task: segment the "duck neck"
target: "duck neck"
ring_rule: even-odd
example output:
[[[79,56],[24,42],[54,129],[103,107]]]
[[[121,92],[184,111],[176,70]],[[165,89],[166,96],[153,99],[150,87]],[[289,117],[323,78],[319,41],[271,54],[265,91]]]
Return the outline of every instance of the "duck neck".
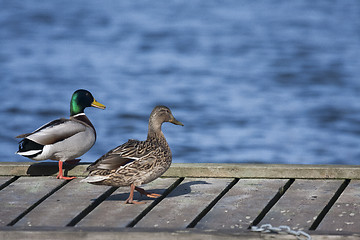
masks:
[[[84,113],[84,107],[81,106],[76,103],[77,102],[71,101],[70,106],[70,116],[74,116],[78,114]]]
[[[147,139],[157,139],[161,140],[164,139],[166,141],[163,133],[161,129],[161,124],[157,124],[153,122],[150,121],[149,124],[148,130],[148,134]]]

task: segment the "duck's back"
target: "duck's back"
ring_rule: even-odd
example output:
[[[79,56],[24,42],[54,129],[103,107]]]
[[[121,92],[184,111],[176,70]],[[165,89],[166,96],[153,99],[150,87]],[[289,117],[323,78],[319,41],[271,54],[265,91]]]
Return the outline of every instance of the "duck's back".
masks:
[[[83,119],[87,118],[87,122],[75,118],[69,119],[61,118],[48,123],[31,133],[17,136],[17,138],[25,138],[19,142],[19,147],[18,154],[28,157],[34,160],[44,160],[46,159],[59,160],[63,161],[73,159],[82,155],[90,149],[94,145],[96,138],[96,133],[94,127],[84,114]]]
[[[127,186],[133,183],[139,185],[150,182],[162,175],[171,165],[172,155],[166,140],[160,141],[157,139],[148,139],[145,141],[129,140],[129,141],[108,152],[87,168],[90,173],[86,181],[95,184],[100,184],[116,186]]]

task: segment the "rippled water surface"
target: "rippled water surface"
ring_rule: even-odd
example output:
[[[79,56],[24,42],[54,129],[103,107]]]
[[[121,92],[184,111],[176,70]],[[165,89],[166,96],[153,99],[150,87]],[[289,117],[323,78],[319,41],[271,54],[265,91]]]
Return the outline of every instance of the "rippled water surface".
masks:
[[[0,52],[1,108],[0,161],[29,161],[13,153],[17,150],[16,135],[34,130],[46,122],[69,115],[69,103],[71,95],[78,87],[90,90],[98,101],[108,106],[105,111],[89,108],[85,112],[97,129],[98,137],[95,146],[82,157],[82,161],[92,162],[104,153],[131,138],[142,140],[146,138],[148,117],[154,105],[161,104],[170,106],[175,117],[184,123],[184,127],[165,123],[162,128],[172,149],[174,162],[228,162],[354,164],[360,163],[360,1],[314,1],[310,0],[288,1],[273,0],[269,1],[131,1],[60,0],[54,1],[14,0],[0,0]]]

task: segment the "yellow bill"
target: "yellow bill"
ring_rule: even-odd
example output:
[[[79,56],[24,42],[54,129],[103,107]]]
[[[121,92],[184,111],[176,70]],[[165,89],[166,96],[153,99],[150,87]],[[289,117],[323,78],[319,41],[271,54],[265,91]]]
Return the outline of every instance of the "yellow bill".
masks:
[[[98,102],[94,99],[94,100],[91,105],[93,107],[95,107],[101,109],[105,109],[106,107],[106,106]]]

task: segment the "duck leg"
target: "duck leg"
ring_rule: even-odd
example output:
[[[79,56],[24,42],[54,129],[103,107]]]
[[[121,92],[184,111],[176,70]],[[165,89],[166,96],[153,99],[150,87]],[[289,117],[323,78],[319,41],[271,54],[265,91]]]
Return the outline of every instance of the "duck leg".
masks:
[[[131,184],[130,189],[130,194],[128,199],[126,199],[125,203],[128,204],[143,204],[146,202],[143,202],[133,201],[134,191],[137,187],[133,184]]]
[[[131,184],[130,189],[130,194],[128,199],[126,199],[125,203],[128,204],[143,204],[146,202],[142,202],[134,201],[133,198],[134,194],[134,190],[137,190],[140,194],[145,195],[148,197],[152,198],[156,198],[161,196],[160,194],[152,193],[150,193],[139,187],[137,187],[133,184]]]
[[[148,197],[152,198],[156,198],[161,196],[160,194],[152,193],[150,193],[139,187],[135,187],[135,191],[136,189],[140,194],[145,195]]]
[[[62,165],[63,167],[63,162],[60,160],[58,164],[59,168],[59,172],[57,176],[57,179],[61,179],[68,180],[74,179],[77,177],[67,177],[63,176],[63,169]]]

